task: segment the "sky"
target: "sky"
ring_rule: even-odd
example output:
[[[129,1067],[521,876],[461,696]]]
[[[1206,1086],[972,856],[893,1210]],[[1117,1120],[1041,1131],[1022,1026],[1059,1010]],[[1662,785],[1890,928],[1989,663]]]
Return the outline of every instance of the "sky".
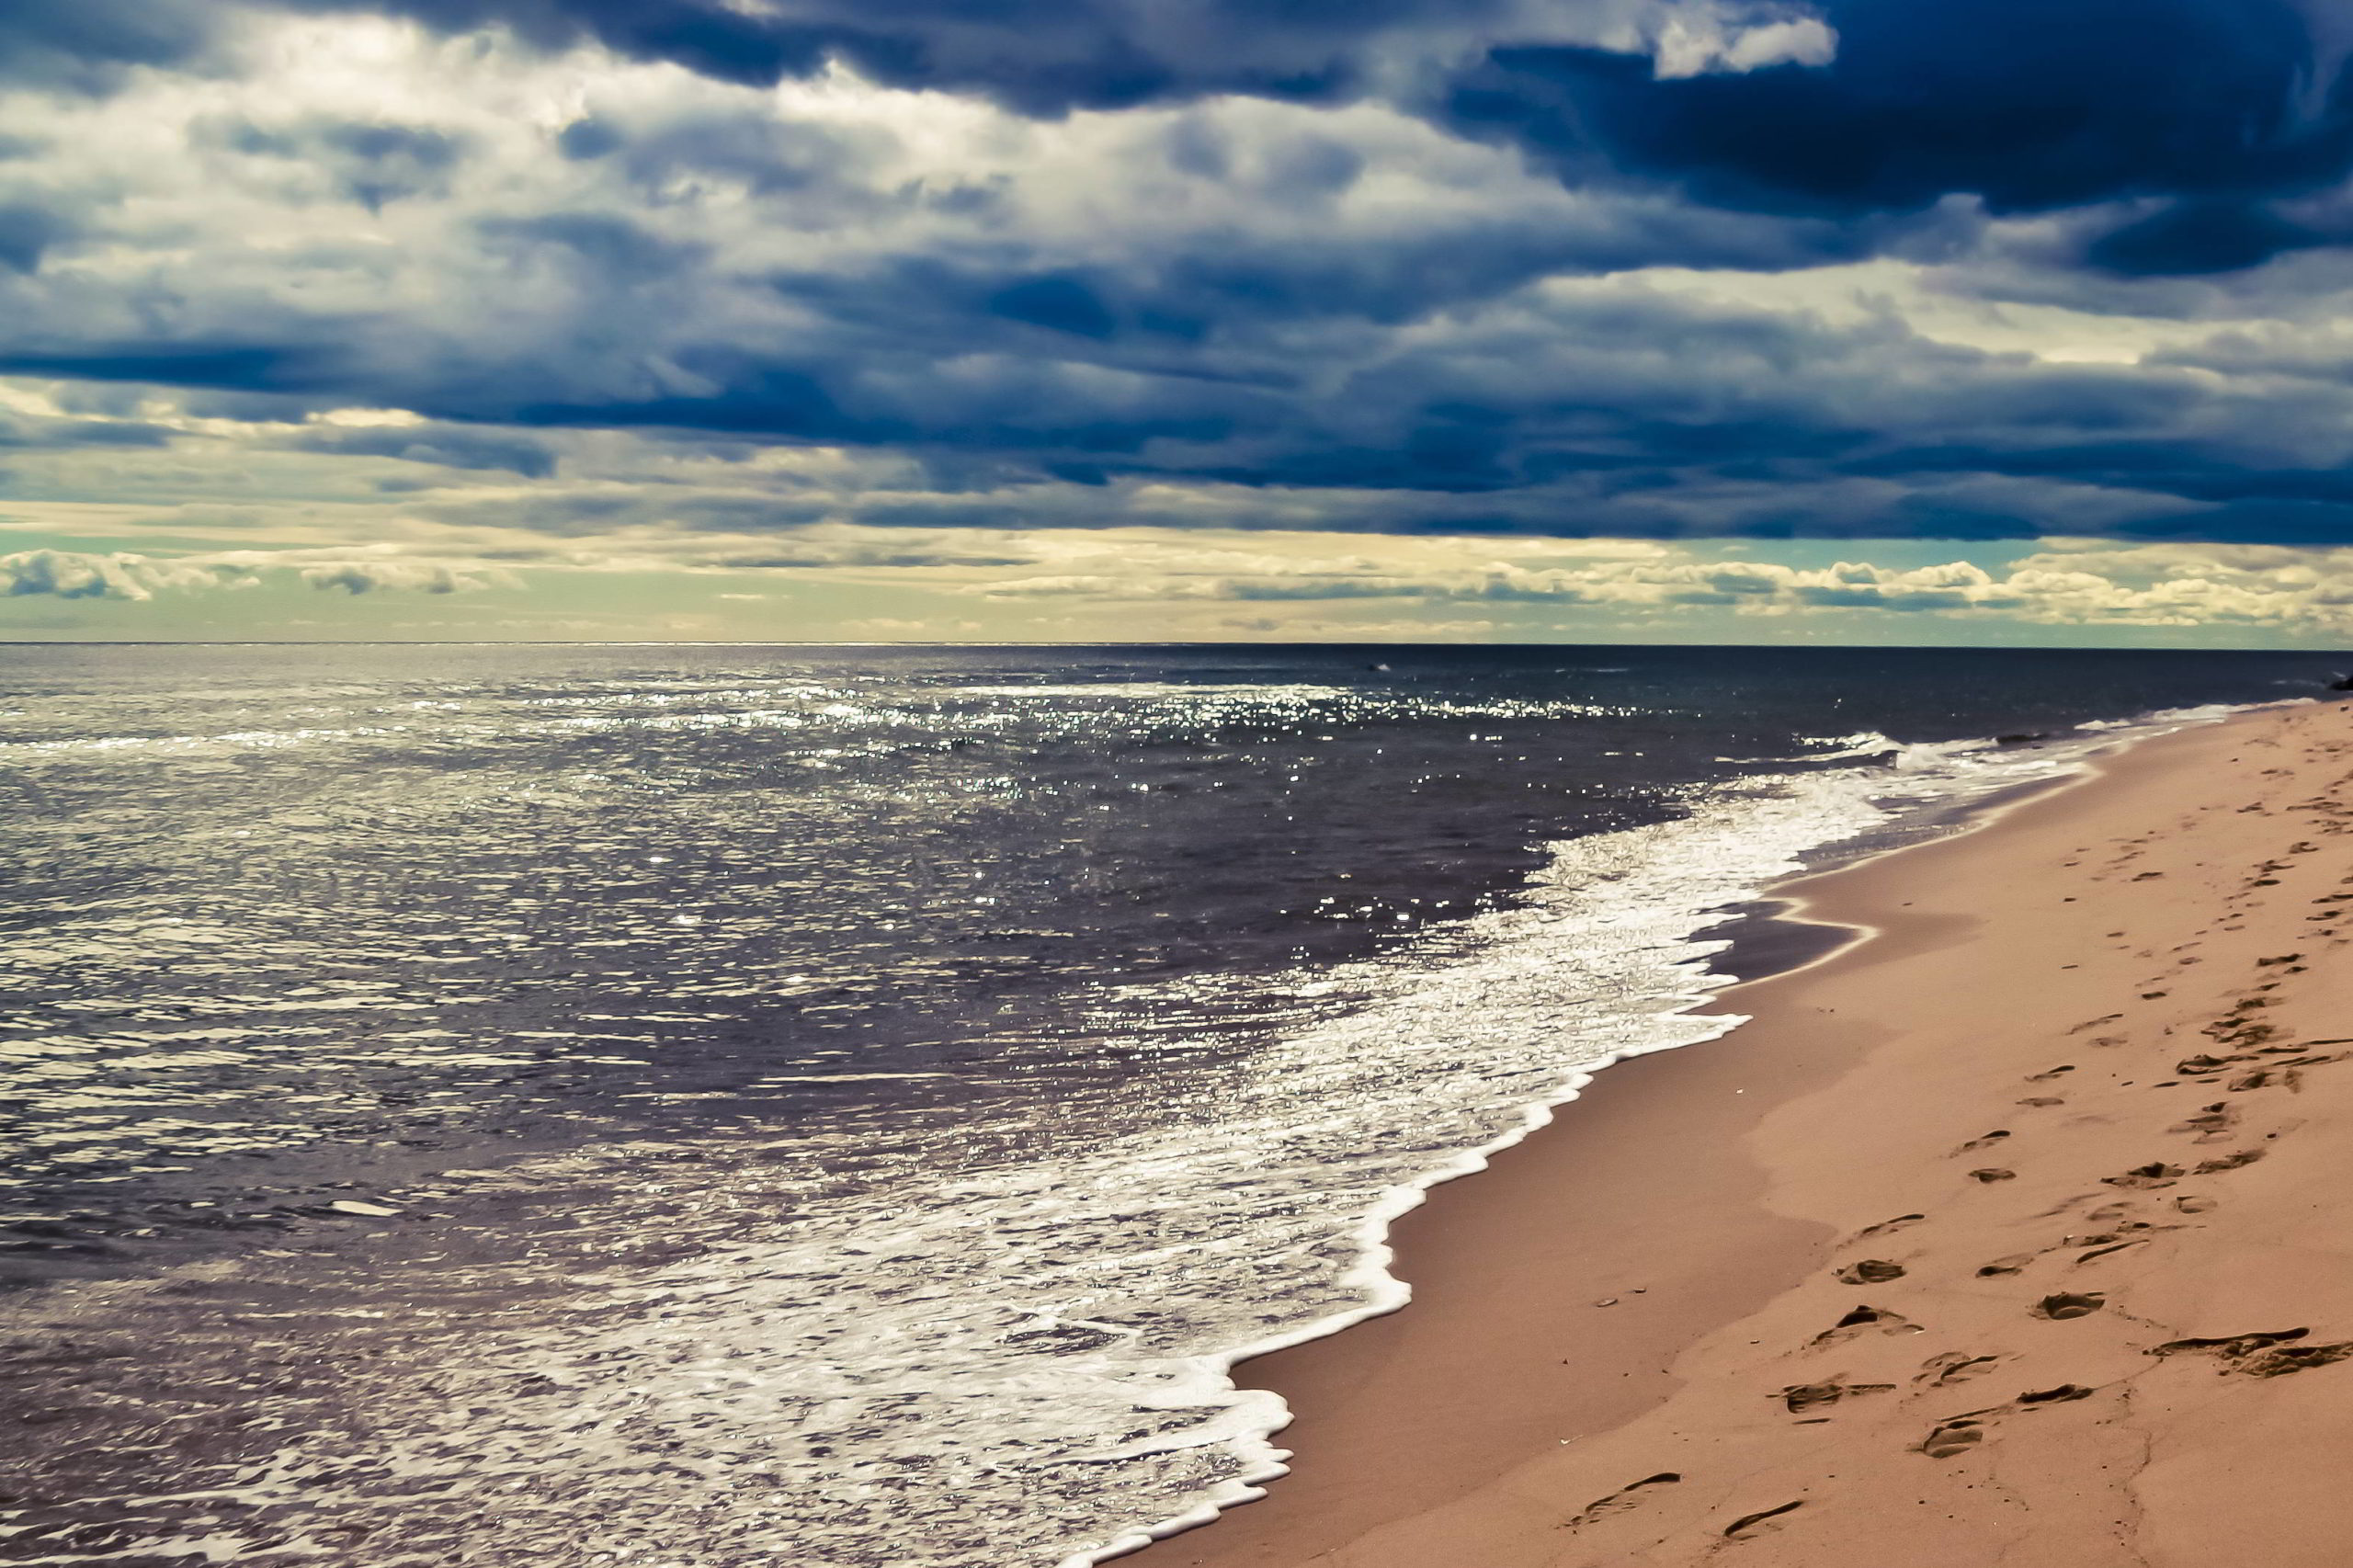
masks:
[[[2296,647],[2353,638],[2353,0],[81,0],[0,6],[0,639],[1643,642]]]

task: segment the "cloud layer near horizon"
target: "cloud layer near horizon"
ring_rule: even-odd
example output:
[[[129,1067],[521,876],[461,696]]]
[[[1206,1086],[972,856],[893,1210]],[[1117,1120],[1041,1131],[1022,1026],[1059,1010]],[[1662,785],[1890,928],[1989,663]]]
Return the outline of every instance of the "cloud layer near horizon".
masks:
[[[1280,531],[908,529],[819,525],[779,534],[649,540],[618,552],[606,539],[502,552],[509,565],[436,560],[393,545],[193,551],[170,557],[49,549],[0,553],[0,598],[137,604],[305,588],[340,599],[407,595],[500,597],[524,581],[642,584],[651,573],[710,584],[699,599],[742,612],[788,596],[739,589],[791,581],[825,597],[885,582],[928,598],[922,618],[842,618],[802,601],[785,631],[804,637],[894,639],[1049,631],[1048,640],[1447,639],[1555,641],[1579,630],[1610,640],[1684,640],[1698,626],[1712,640],[1777,641],[1828,617],[1847,633],[1890,641],[1968,641],[1990,628],[2057,629],[2147,641],[2341,641],[2353,635],[2353,548],[2112,544],[2063,540],[1987,564],[1961,558],[1895,566],[1844,559],[1806,566],[1675,544],[1366,536],[1341,552],[1329,533]],[[341,635],[367,635],[370,625],[464,631],[474,619],[353,622],[345,616]],[[745,623],[705,617],[671,624],[672,631],[722,636]]]
[[[2353,543],[2353,14],[2335,0],[1408,0],[1268,6],[1225,0],[1025,0],[874,7],[835,0],[87,0],[0,15],[0,365],[9,509],[55,531],[63,507],[142,499],[150,526],[223,550],[237,472],[313,473],[318,507],[348,511],[345,553],[417,528],[614,540],[790,536],[816,525],[882,529],[1258,528],[1482,539],[2112,540],[2123,545]]]

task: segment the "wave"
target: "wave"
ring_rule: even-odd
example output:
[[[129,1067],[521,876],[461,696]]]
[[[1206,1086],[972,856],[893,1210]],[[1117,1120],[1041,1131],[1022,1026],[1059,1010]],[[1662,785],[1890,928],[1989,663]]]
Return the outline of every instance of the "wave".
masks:
[[[1105,682],[1076,684],[1028,684],[964,686],[953,688],[959,695],[1040,699],[1108,698],[1154,700],[1192,697],[1215,698],[1245,697],[1296,700],[1339,699],[1359,695],[1344,687],[1296,683],[1213,683]]]
[[[2166,730],[2218,722],[2235,714],[2269,707],[2292,706],[2310,699],[2290,699],[2273,703],[2245,705],[2211,704],[2155,710],[2132,719],[2088,721],[2078,728],[2089,732],[2147,731],[2159,733]]]

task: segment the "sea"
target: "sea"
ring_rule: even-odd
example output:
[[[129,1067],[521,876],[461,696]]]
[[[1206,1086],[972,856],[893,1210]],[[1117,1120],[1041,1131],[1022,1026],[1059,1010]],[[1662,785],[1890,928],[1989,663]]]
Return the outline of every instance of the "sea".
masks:
[[[1739,1050],[1736,1019],[1688,1013],[1726,983],[1822,951],[1826,934],[1780,918],[1778,881],[1961,826],[1984,805],[2071,774],[2099,749],[2257,705],[2327,698],[2331,654],[1608,646],[847,647],[844,646],[0,646],[0,1562],[26,1564],[348,1564],[355,1568],[1082,1568],[1241,1501],[1279,1471],[1281,1404],[1250,1386],[1246,1356],[1397,1307],[1385,1222],[1534,1127],[1612,1060],[1667,1049]]]

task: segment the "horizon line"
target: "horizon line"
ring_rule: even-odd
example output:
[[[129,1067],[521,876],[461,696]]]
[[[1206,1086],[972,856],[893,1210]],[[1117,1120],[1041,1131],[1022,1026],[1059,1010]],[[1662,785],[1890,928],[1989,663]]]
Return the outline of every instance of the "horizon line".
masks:
[[[1313,648],[1534,649],[1555,648],[1784,650],[1980,653],[2339,654],[2353,659],[2353,644],[2298,647],[2015,643],[1772,642],[1591,642],[1103,640],[1046,642],[1010,640],[572,639],[156,639],[0,638],[0,648],[152,647],[470,647],[491,648],[602,647],[666,647],[959,649],[1213,648],[1251,649],[1299,649]]]

